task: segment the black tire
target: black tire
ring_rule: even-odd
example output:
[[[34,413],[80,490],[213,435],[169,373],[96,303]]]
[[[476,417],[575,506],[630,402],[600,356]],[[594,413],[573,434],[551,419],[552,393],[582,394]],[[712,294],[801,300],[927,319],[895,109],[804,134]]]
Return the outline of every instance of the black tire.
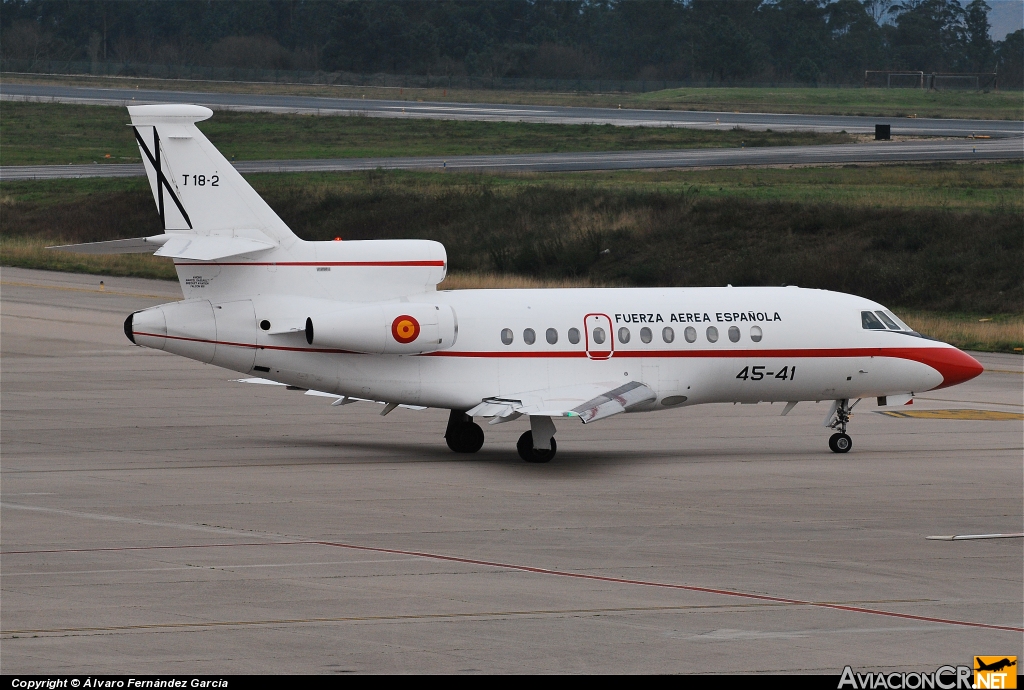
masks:
[[[445,438],[447,444],[451,450],[457,453],[475,453],[480,450],[484,442],[484,432],[480,426],[472,422],[465,422],[456,426]]]
[[[834,433],[829,440],[829,448],[836,453],[847,453],[852,447],[852,440],[850,436],[844,433]]]
[[[517,450],[521,458],[527,462],[536,463],[547,463],[553,459],[557,451],[557,444],[553,436],[550,442],[551,446],[550,450],[536,449],[533,446],[533,442],[532,431],[528,431],[522,434],[517,444]]]

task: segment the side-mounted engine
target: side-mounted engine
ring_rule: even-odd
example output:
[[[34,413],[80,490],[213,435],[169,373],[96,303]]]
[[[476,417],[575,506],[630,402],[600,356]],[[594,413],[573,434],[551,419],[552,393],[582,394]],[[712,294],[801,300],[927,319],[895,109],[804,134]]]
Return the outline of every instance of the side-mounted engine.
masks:
[[[422,354],[445,349],[453,346],[459,333],[455,311],[447,305],[401,302],[361,304],[323,314],[308,317],[305,322],[306,341],[310,346],[373,354]]]
[[[314,313],[302,320],[301,313],[278,318],[265,311],[280,313],[282,305],[257,307],[249,300],[214,302],[207,300],[186,300],[135,312],[125,320],[125,335],[134,343],[242,372],[252,369],[257,348],[267,347],[300,350],[303,337],[310,350],[376,354],[413,355],[443,350],[454,345],[458,335],[457,315],[450,306],[441,304],[402,302],[354,303],[346,304],[304,300]]]

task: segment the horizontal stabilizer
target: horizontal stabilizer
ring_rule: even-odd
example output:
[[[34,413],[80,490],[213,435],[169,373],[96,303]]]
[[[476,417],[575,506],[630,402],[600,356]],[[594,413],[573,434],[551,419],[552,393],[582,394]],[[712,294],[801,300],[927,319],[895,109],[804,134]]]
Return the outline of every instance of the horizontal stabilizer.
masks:
[[[151,237],[145,237],[87,243],[46,247],[47,249],[84,254],[118,254],[151,253],[160,248],[171,236],[167,235],[158,235]]]
[[[84,254],[116,254],[153,253],[157,256],[195,260],[211,260],[262,251],[276,247],[275,243],[244,237],[222,236],[204,236],[177,234],[165,234],[148,237],[47,247],[49,249]]]
[[[274,243],[247,238],[214,236],[173,235],[154,255],[159,256],[195,260],[212,260],[267,250],[276,247]]]

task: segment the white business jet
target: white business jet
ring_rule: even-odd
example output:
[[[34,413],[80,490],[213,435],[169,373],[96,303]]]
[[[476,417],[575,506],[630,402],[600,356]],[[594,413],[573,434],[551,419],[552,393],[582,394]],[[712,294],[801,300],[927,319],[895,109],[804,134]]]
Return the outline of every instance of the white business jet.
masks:
[[[194,125],[212,116],[212,110],[192,105],[146,105],[127,108],[166,233],[151,237],[59,247],[64,250],[94,253],[151,252],[174,260],[185,300],[132,313],[124,323],[125,334],[134,343],[258,377],[242,381],[282,385],[336,398],[335,405],[368,400],[385,404],[382,415],[400,406],[451,410],[445,438],[452,451],[469,454],[480,450],[485,436],[475,417],[499,424],[527,417],[530,428],[518,439],[518,453],[528,462],[548,462],[556,454],[554,419],[590,424],[619,413],[667,411],[705,403],[785,402],[784,416],[800,401],[833,401],[824,426],[835,431],[828,442],[832,451],[845,454],[853,446],[847,430],[851,410],[860,400],[875,398],[879,406],[907,405],[916,393],[951,386],[979,376],[983,366],[953,346],[920,336],[882,305],[851,295],[798,287],[484,290],[437,291],[447,271],[446,249],[438,242],[415,240],[309,242],[298,238]]]

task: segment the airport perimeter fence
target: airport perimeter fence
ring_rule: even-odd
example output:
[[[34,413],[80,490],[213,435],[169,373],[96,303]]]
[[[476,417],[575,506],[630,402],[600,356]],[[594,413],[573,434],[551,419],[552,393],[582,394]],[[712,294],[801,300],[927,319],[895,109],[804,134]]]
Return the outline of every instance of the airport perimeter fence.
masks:
[[[966,91],[999,90],[998,73],[929,73],[909,70],[904,71],[869,70],[865,71],[864,88],[914,88],[928,90],[961,90]]]
[[[343,72],[251,69],[121,62],[57,61],[14,59],[2,59],[0,63],[0,72],[42,75],[131,77],[177,80],[243,82],[400,88],[419,88],[475,90],[539,91],[589,93],[642,93],[678,88],[757,87],[816,88],[810,84],[790,82],[686,80],[555,79],[495,77],[483,76],[367,74]],[[828,84],[828,88],[860,88],[860,84]]]

